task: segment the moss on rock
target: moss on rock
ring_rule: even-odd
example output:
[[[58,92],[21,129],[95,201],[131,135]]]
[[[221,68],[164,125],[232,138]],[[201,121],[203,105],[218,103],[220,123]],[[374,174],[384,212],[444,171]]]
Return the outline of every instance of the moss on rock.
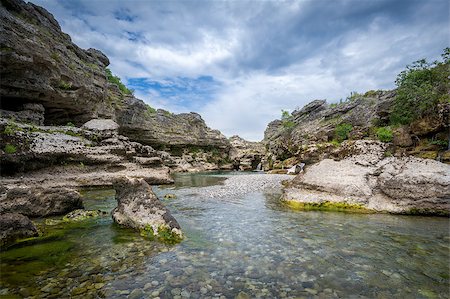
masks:
[[[298,210],[308,211],[312,210],[325,211],[337,211],[341,212],[362,213],[373,213],[373,210],[367,208],[361,204],[355,204],[340,202],[333,202],[329,201],[319,202],[301,202],[294,200],[284,200],[283,203],[287,206],[293,209]]]

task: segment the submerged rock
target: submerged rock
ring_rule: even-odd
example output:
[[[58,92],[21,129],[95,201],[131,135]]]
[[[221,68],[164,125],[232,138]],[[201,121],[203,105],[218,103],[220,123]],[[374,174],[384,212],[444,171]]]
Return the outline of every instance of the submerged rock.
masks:
[[[124,178],[116,180],[113,185],[116,192],[116,197],[118,205],[112,212],[112,217],[115,222],[121,225],[139,230],[143,234],[152,238],[155,236],[159,239],[171,243],[181,240],[182,234],[180,226],[176,220],[158,199],[148,184],[142,179]]]
[[[21,214],[17,213],[2,213],[0,216],[0,247],[6,246],[12,243],[17,239],[38,236],[38,232],[36,228],[29,218]]]
[[[64,216],[62,220],[66,222],[76,222],[94,218],[101,217],[108,215],[108,213],[104,211],[98,210],[88,210],[78,209],[71,212]]]
[[[19,213],[31,217],[40,217],[54,215],[60,215],[83,207],[80,193],[75,190],[68,188],[63,188],[21,187],[6,190],[6,195],[0,198],[0,213]]]

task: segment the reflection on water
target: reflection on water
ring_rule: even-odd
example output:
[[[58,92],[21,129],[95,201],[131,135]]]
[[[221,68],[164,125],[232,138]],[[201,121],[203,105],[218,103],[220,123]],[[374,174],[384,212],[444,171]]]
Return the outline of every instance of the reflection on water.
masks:
[[[194,196],[185,196],[182,189],[191,188],[194,194],[202,191],[200,187],[223,182],[223,178],[216,174],[184,174],[176,176],[176,187],[153,188],[161,196],[169,191],[178,195],[177,199],[164,202],[181,225],[187,238],[178,245],[170,246],[146,240],[134,232],[115,226],[109,217],[70,226],[51,227],[47,232],[48,239],[35,244],[26,243],[1,253],[1,293],[16,294],[20,297],[34,295],[38,297],[59,298],[68,296],[122,298],[128,296],[132,298],[199,298],[212,297],[233,298],[237,297],[290,298],[304,297],[333,298],[365,297],[372,298],[447,298],[449,287],[449,219],[443,218],[291,211],[278,203],[279,194],[259,192],[228,200],[199,200]],[[110,211],[116,204],[113,190],[89,190],[84,193],[86,207]]]

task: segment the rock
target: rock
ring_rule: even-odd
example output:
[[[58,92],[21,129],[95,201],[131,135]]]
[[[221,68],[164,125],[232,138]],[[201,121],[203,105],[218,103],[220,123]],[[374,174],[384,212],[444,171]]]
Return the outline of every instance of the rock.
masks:
[[[12,243],[16,240],[22,238],[33,237],[38,236],[38,232],[36,228],[29,218],[21,214],[17,213],[0,213],[0,247],[6,246]]]
[[[265,152],[265,148],[261,142],[253,142],[247,141],[236,135],[229,138],[230,143],[231,145],[229,153],[229,158],[232,162],[235,169],[246,170],[256,170],[259,163],[261,163],[261,160]]]
[[[287,170],[287,174],[297,174],[303,171],[303,167],[306,165],[303,163],[299,164],[297,164],[293,166]]]
[[[163,110],[149,112],[148,107],[143,101],[130,97],[125,99],[125,108],[118,111],[118,122],[120,125],[120,133],[127,136],[132,140],[144,144],[153,146],[160,148],[163,146],[180,146],[193,145],[203,147],[213,147],[221,149],[228,149],[229,143],[226,137],[217,130],[211,130],[205,123],[199,114],[191,112],[192,113],[172,114]]]
[[[142,165],[158,166],[162,165],[162,159],[159,157],[152,157],[148,158],[144,157],[134,157],[134,160],[138,163]]]
[[[299,175],[292,182],[289,187],[284,190],[283,200],[291,206],[306,209],[350,210],[359,212],[382,211],[396,213],[450,215],[450,165],[435,161],[410,157],[400,159],[395,157],[380,159],[378,163],[374,163],[375,159],[368,163],[360,163],[364,154],[360,156],[351,156],[339,161],[326,159],[307,168],[306,172]]]
[[[119,125],[114,121],[110,119],[93,119],[83,124],[82,129],[88,130],[94,133],[97,138],[97,139],[101,140],[109,138],[113,138],[118,136],[118,131]]]
[[[9,189],[4,197],[0,198],[0,213],[19,213],[31,217],[40,217],[64,214],[73,210],[78,209],[83,207],[80,193],[70,188],[60,188],[56,187],[52,188],[32,187],[19,187],[15,188]]]
[[[181,229],[178,223],[153,193],[151,187],[142,179],[121,178],[114,182],[114,188],[116,191],[116,198],[118,202],[118,206],[112,211],[112,216],[114,221],[121,225],[139,230],[144,233],[147,232],[152,237],[153,235],[159,238],[170,242],[180,240],[182,237]]]
[[[108,87],[104,69],[107,64],[107,58],[97,50],[83,50],[73,43],[68,35],[62,32],[58,23],[50,13],[41,7],[33,4],[18,0],[5,0],[0,7],[1,23],[0,37],[2,41],[0,94],[2,99],[2,106],[17,110],[15,107],[24,103],[40,103],[45,107],[47,123],[64,124],[71,122],[79,125],[93,118],[114,116],[114,107],[105,100],[108,94]]]
[[[397,128],[393,130],[393,144],[396,146],[404,147],[408,147],[413,145],[413,141],[410,134],[409,135],[409,130],[406,126],[402,126]]]
[[[143,298],[145,294],[144,293],[142,290],[138,289],[134,289],[128,296],[127,298],[132,299],[139,299]]]
[[[24,122],[36,125],[44,125],[44,115],[45,109],[42,104],[34,103],[25,103],[20,111],[16,111],[0,110],[0,117],[7,119],[14,119],[17,121]]]
[[[63,217],[63,221],[70,222],[74,222],[83,221],[87,219],[102,217],[107,216],[109,213],[99,210],[89,210],[77,209],[67,214]]]
[[[324,146],[336,138],[335,133],[336,127],[341,124],[348,124],[352,126],[352,130],[348,135],[354,139],[361,139],[370,133],[370,128],[373,127],[373,122],[381,118],[380,114],[389,113],[391,104],[393,101],[395,93],[389,91],[385,92],[368,93],[367,95],[358,95],[353,100],[338,104],[329,105],[323,100],[316,100],[306,105],[301,109],[292,112],[292,121],[294,125],[289,127],[284,127],[282,120],[277,120],[269,123],[265,131],[263,143],[267,149],[265,159],[267,162],[266,167],[270,165],[269,161],[282,160],[292,157],[297,157],[304,161],[318,162],[331,154],[335,146]],[[314,145],[317,145],[312,154],[308,153]]]
[[[164,199],[176,199],[177,197],[175,194],[169,193],[164,195]]]

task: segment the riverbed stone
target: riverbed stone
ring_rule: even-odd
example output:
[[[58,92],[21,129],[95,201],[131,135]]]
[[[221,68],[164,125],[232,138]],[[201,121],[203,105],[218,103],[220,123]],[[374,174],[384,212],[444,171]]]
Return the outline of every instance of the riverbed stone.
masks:
[[[16,239],[38,236],[38,232],[35,226],[28,217],[18,213],[2,213],[0,216],[0,247],[8,246],[8,245],[13,243]]]
[[[118,202],[118,206],[113,210],[112,215],[114,221],[119,224],[128,227],[133,228],[150,237],[155,236],[164,241],[170,242],[180,240],[182,237],[181,227],[165,206],[159,200],[153,192],[150,186],[146,183],[144,179],[125,178],[114,181],[114,188],[116,191],[116,198]]]

